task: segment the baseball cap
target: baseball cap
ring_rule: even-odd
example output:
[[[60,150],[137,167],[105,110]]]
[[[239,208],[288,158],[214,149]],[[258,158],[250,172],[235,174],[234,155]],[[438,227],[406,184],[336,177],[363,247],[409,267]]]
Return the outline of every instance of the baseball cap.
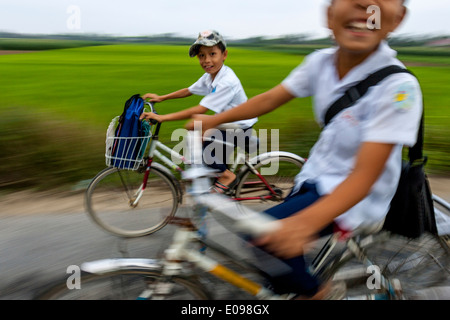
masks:
[[[221,43],[226,47],[226,43],[223,38],[217,31],[212,30],[208,30],[206,31],[200,32],[197,39],[191,47],[190,46],[189,53],[190,57],[194,57],[198,54],[200,46],[206,46],[211,47]]]

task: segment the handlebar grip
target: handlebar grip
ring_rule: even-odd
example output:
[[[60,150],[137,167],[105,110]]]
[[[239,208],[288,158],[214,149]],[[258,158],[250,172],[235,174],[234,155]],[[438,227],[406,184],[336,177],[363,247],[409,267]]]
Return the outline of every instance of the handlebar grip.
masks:
[[[237,230],[251,235],[254,237],[259,237],[271,232],[278,230],[280,227],[281,221],[277,220],[270,219],[267,215],[260,213],[261,214],[250,217],[242,219],[236,222],[235,227]]]
[[[152,113],[159,114],[156,111],[154,107],[155,103],[156,102],[144,102],[144,104],[149,106]],[[149,119],[149,122],[153,125],[155,125],[159,122],[154,119]]]
[[[159,122],[154,119],[149,119],[149,122],[153,125],[155,125]]]

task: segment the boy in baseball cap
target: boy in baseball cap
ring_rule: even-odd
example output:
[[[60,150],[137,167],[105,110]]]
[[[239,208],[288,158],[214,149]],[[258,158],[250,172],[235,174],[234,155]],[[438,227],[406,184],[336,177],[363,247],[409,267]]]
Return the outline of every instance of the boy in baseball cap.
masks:
[[[165,100],[183,98],[193,95],[205,96],[198,105],[176,112],[164,115],[160,115],[149,112],[141,114],[141,119],[154,119],[159,122],[189,119],[196,114],[203,114],[210,110],[214,111],[217,114],[233,108],[247,101],[247,97],[239,79],[233,71],[233,70],[224,64],[228,54],[226,43],[223,38],[217,31],[209,30],[199,33],[197,40],[193,43],[189,50],[189,56],[193,57],[197,56],[201,67],[205,72],[201,78],[189,87],[161,96],[149,92],[141,97],[145,99],[149,99],[152,102],[161,102]],[[237,184],[236,175],[229,170],[227,164],[227,153],[224,145],[223,152],[216,152],[218,148],[214,146],[209,154],[205,152],[207,156],[206,163],[221,173],[214,185],[214,191],[222,193],[228,192],[231,188]],[[243,130],[246,146],[238,146],[247,149],[250,137],[250,133],[254,124],[257,122],[257,118],[253,118],[234,122],[233,123],[239,128]],[[222,135],[222,141],[237,144],[238,139],[233,139],[236,141],[226,141],[227,136],[226,131],[221,131]],[[205,142],[204,148],[207,148],[211,142]],[[220,141],[220,136],[215,138]]]
[[[212,47],[217,45],[222,52],[225,52],[227,47],[226,43],[221,35],[216,31],[207,30],[200,33],[197,39],[194,43],[190,48],[189,53],[190,57],[194,57],[198,55],[201,46]]]

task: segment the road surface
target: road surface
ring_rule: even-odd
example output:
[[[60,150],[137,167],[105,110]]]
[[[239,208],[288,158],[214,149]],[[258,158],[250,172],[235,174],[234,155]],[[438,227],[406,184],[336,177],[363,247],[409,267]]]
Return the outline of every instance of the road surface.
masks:
[[[144,258],[156,258],[165,249],[174,229],[171,225],[150,236],[136,239],[120,239],[103,231],[92,222],[83,209],[83,194],[79,193],[70,195],[34,194],[24,192],[0,199],[0,299],[5,300],[16,299],[25,300],[32,299],[36,292],[50,281],[67,276],[67,268],[72,265],[79,265],[83,262],[92,260],[126,256]],[[438,194],[447,200],[450,193],[446,194]],[[447,187],[446,183],[441,186],[442,191]]]

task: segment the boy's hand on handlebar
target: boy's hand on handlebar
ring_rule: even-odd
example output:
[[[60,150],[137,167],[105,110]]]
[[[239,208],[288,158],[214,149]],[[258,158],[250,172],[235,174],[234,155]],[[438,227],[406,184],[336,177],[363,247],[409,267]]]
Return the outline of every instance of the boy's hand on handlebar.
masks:
[[[261,237],[252,241],[255,245],[263,247],[268,251],[281,258],[287,259],[296,257],[305,253],[305,246],[317,239],[317,234],[306,220],[301,217],[301,213],[281,220],[280,228]]]
[[[147,100],[149,100],[151,102],[160,102],[164,101],[161,96],[160,96],[156,94],[151,93],[147,93],[142,96],[142,99]]]
[[[151,119],[158,121],[156,122],[162,123],[163,121],[163,120],[162,116],[151,112],[145,112],[143,113],[142,113],[139,119],[141,120],[145,119],[146,120],[153,120]]]

